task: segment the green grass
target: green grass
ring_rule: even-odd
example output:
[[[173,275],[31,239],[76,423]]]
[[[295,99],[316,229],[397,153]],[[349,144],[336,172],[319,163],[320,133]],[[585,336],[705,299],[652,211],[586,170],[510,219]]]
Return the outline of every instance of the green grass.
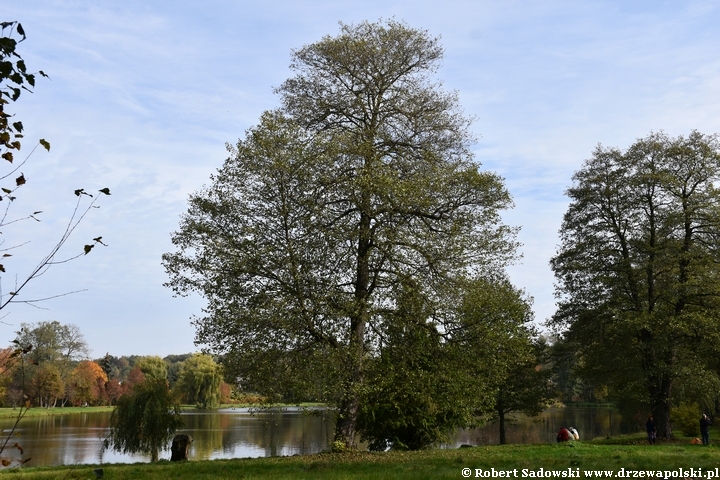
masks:
[[[589,470],[650,469],[654,471],[693,468],[713,469],[720,464],[720,447],[713,446],[707,447],[678,443],[651,446],[647,445],[607,444],[596,442],[576,442],[557,445],[510,445],[466,448],[450,450],[431,450],[412,452],[394,452],[378,453],[358,452],[339,454],[326,453],[306,456],[206,461],[191,461],[182,463],[160,462],[156,464],[103,465],[105,479],[164,479],[176,478],[185,480],[210,479],[414,479],[462,478],[462,468],[471,468],[473,477],[476,469],[517,470],[520,479],[523,469],[577,470],[582,478],[586,478],[583,472]],[[95,479],[92,470],[99,466],[64,466],[66,467],[26,468],[0,472],[0,479]],[[641,436],[626,437],[640,441]]]
[[[303,402],[297,404],[275,403],[270,404],[260,403],[249,403],[227,404],[221,404],[218,408],[277,408],[300,407],[307,408],[324,407],[328,406],[326,404],[317,402]],[[195,408],[195,405],[189,405],[188,408]],[[182,408],[185,408],[184,404]]]
[[[59,415],[95,412],[111,412],[115,406],[93,406],[91,407],[61,407],[47,408],[33,407],[28,410],[24,417],[33,417]],[[253,407],[260,408],[274,408],[297,407],[323,407],[326,405],[319,403],[281,404],[249,404],[223,404],[218,408],[249,408]],[[0,418],[16,418],[20,410],[11,408],[0,408]],[[181,409],[195,409],[196,405],[182,405]]]
[[[110,412],[115,407],[105,406],[99,406],[97,407],[65,407],[43,408],[37,407],[31,408],[25,413],[24,418],[32,417],[58,415],[95,412]],[[15,418],[19,413],[20,409],[6,408],[0,408],[0,418]]]

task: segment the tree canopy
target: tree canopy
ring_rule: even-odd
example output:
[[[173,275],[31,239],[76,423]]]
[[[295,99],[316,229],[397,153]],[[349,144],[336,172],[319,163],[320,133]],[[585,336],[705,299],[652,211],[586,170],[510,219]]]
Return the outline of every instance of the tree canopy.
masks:
[[[179,393],[183,395],[186,402],[193,403],[199,408],[205,409],[210,408],[216,408],[220,402],[220,386],[222,382],[222,367],[216,363],[211,356],[199,353],[191,356],[183,362],[180,372],[176,387]]]
[[[498,272],[515,256],[514,229],[501,224],[500,211],[512,205],[500,176],[480,170],[471,153],[470,121],[461,113],[456,93],[445,91],[433,77],[444,52],[437,39],[423,31],[392,21],[342,26],[338,37],[327,36],[294,52],[291,67],[295,74],[277,89],[283,107],[263,114],[258,125],[248,130],[208,186],[190,197],[189,208],[172,239],[177,251],[162,256],[171,288],[180,295],[199,292],[208,302],[203,316],[195,319],[196,341],[223,355],[228,372],[241,378],[245,386],[265,393],[316,398],[339,405],[336,438],[349,446],[356,444],[357,418],[366,379],[366,359],[377,354],[387,322],[393,322],[399,286],[411,279],[432,313],[426,320],[447,337],[456,315],[445,306],[448,295],[465,277]]]
[[[716,187],[720,178],[720,143],[718,137],[693,131],[689,136],[672,138],[662,133],[655,133],[637,141],[625,151],[599,146],[573,178],[573,185],[567,192],[571,202],[561,228],[561,246],[551,263],[558,280],[559,310],[553,318],[554,325],[567,329],[564,337],[582,353],[579,362],[584,376],[609,385],[617,395],[643,404],[654,414],[660,436],[672,437],[669,415],[673,397],[682,378],[717,379],[716,360],[720,341],[720,272],[717,267],[720,257],[720,196]]]

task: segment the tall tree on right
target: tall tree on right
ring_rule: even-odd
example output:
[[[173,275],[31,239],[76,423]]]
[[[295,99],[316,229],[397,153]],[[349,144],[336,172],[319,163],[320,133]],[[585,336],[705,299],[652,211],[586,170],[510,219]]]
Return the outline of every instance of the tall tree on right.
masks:
[[[637,141],[625,151],[599,146],[573,178],[573,186],[566,191],[571,201],[561,228],[561,245],[551,264],[557,279],[558,310],[550,322],[559,328],[567,328],[564,339],[579,347],[579,370],[588,378],[605,383],[619,396],[632,399],[648,406],[656,419],[659,437],[671,438],[670,412],[674,384],[689,372],[698,377],[717,375],[709,363],[716,356],[720,338],[720,248],[720,195],[715,186],[720,178],[720,143],[717,135],[704,135],[694,130],[688,137],[671,138],[663,133],[655,133]]]

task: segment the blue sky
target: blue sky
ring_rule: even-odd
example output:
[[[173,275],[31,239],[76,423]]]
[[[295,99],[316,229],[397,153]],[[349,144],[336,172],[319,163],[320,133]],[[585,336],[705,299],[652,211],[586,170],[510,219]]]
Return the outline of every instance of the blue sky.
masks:
[[[290,51],[338,32],[338,24],[392,17],[441,37],[447,55],[437,76],[448,90],[457,90],[465,113],[475,117],[475,154],[482,167],[502,174],[517,206],[503,216],[508,224],[521,226],[522,262],[509,270],[514,283],[534,298],[535,317],[540,323],[554,312],[553,279],[548,263],[558,243],[557,232],[568,201],[563,194],[573,174],[598,144],[623,148],[652,131],[663,130],[672,136],[687,135],[693,128],[705,133],[720,132],[720,1],[445,1],[295,1],[291,2],[229,1],[27,1],[5,2],[2,21],[20,20],[29,38],[18,47],[31,70],[44,70],[51,78],[39,80],[34,94],[24,94],[13,108],[26,127],[25,151],[41,137],[53,144],[50,152],[36,151],[22,170],[28,180],[12,208],[18,215],[43,209],[42,221],[1,232],[8,241],[32,240],[4,262],[3,289],[34,265],[58,237],[74,203],[73,189],[109,187],[113,196],[103,197],[66,246],[68,257],[99,234],[107,244],[77,261],[56,267],[22,292],[26,299],[82,289],[87,291],[43,303],[42,310],[18,304],[0,323],[0,345],[11,340],[20,323],[52,320],[79,325],[95,355],[182,353],[195,350],[190,315],[199,314],[204,302],[198,297],[177,299],[161,284],[167,280],[159,256],[171,250],[170,233],[175,230],[189,194],[202,186],[226,158],[225,142],[235,143],[265,110],[279,106],[272,89],[290,76]]]

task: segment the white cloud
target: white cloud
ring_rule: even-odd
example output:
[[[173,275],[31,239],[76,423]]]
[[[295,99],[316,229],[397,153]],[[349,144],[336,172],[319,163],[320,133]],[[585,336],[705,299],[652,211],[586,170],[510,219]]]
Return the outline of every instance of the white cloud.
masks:
[[[510,270],[515,283],[535,298],[536,317],[541,321],[553,313],[552,278],[548,263],[558,241],[556,233],[568,201],[562,196],[571,176],[598,143],[622,148],[653,130],[663,129],[671,135],[686,134],[693,128],[709,133],[720,131],[720,62],[715,54],[720,41],[718,4],[707,2],[627,2],[605,1],[490,2],[486,1],[410,2],[233,2],[141,1],[81,3],[61,0],[29,0],[3,6],[6,19],[21,20],[29,37],[19,48],[30,68],[45,70],[52,80],[39,79],[35,94],[24,94],[14,108],[27,129],[26,147],[43,136],[53,143],[51,153],[37,152],[23,169],[29,180],[25,194],[13,208],[43,209],[45,221],[17,235],[34,239],[11,264],[24,269],[48,248],[72,206],[74,188],[84,187],[93,192],[107,185],[113,192],[80,228],[70,247],[78,251],[87,240],[101,234],[108,245],[73,263],[53,270],[33,287],[38,294],[88,288],[88,292],[46,303],[51,310],[15,309],[8,322],[55,320],[79,324],[96,354],[170,354],[194,350],[189,316],[200,313],[201,299],[175,299],[161,285],[165,280],[159,256],[172,248],[169,241],[189,194],[202,186],[226,157],[224,142],[234,143],[263,111],[279,105],[271,90],[289,76],[290,50],[337,32],[339,23],[393,17],[441,36],[447,58],[438,75],[447,90],[458,90],[465,113],[478,117],[473,129],[479,136],[475,154],[484,167],[504,176],[518,206],[504,217],[509,224],[522,225],[523,263]],[[1,338],[11,340],[13,327],[6,327]]]

